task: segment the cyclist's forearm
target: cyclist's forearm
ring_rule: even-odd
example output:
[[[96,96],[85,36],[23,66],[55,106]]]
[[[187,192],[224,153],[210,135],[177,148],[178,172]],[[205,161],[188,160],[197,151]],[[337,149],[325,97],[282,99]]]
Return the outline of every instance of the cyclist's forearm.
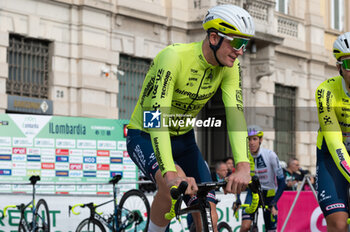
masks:
[[[278,188],[273,200],[272,201],[272,205],[276,205],[278,201],[283,193],[284,190],[286,186],[284,177],[282,178],[277,178]]]

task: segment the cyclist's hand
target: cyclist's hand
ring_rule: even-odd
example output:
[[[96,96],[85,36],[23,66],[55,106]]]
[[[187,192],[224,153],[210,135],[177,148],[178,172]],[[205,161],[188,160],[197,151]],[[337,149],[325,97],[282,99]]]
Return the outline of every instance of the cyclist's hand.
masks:
[[[169,188],[169,189],[173,186],[179,186],[179,185],[182,181],[186,181],[188,184],[185,194],[189,195],[193,195],[197,193],[198,189],[194,178],[192,177],[182,177],[178,176],[177,172],[170,172],[172,171],[165,173],[164,178],[166,183]]]
[[[243,192],[251,180],[250,171],[250,163],[248,162],[240,162],[242,163],[238,163],[236,167],[236,171],[226,178],[227,184],[225,189],[225,193],[229,192],[230,193],[235,193],[240,194],[242,190]]]
[[[275,216],[278,214],[278,210],[273,206],[271,208],[271,213],[274,217]]]

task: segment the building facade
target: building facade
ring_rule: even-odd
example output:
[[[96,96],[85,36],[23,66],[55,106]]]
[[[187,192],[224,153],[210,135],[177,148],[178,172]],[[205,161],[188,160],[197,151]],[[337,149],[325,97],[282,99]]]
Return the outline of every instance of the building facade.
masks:
[[[317,86],[327,78],[338,75],[332,53],[332,45],[337,36],[346,31],[350,31],[350,2],[342,0],[162,0],[0,0],[0,113],[30,113],[103,118],[129,118],[138,97],[144,76],[151,61],[161,49],[172,43],[184,43],[202,40],[206,35],[201,26],[201,22],[209,8],[218,4],[235,4],[247,9],[255,19],[256,33],[245,54],[240,59],[242,66],[245,109],[248,124],[259,124],[265,131],[264,146],[275,150],[281,159],[286,161],[290,157],[298,157],[305,168],[315,171],[316,155],[316,138],[318,126],[314,97]],[[227,138],[224,131],[215,132],[207,129],[197,133],[197,139],[209,164],[214,166],[214,162],[231,154]],[[202,112],[202,117],[213,115],[219,118],[224,118],[224,110],[219,98],[215,97]]]

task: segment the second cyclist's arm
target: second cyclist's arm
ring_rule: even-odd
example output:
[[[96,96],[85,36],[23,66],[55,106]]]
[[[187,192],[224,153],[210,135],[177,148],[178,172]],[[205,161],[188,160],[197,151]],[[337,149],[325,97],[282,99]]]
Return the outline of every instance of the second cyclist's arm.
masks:
[[[316,100],[318,112],[318,116],[320,127],[321,133],[322,133],[326,143],[329,151],[336,165],[344,177],[350,182],[350,158],[346,148],[343,142],[343,138],[341,129],[335,112],[334,97],[332,93],[326,88],[321,85],[316,91]],[[322,137],[318,136],[318,139],[322,139]],[[318,140],[318,144],[320,144]]]
[[[272,166],[273,170],[277,180],[277,191],[271,203],[271,205],[276,205],[282,194],[286,186],[283,170],[280,165],[278,157],[273,151],[272,153],[272,161],[273,159]]]

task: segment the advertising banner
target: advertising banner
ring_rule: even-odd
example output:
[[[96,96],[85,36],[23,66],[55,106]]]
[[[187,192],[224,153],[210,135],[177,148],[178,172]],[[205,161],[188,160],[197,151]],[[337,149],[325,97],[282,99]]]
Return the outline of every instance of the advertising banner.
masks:
[[[33,188],[29,185],[16,185],[16,183],[26,183],[31,175],[40,175],[41,180],[38,184],[61,183],[62,185],[42,185],[37,188],[38,193],[59,193],[104,194],[111,191],[111,186],[97,185],[63,185],[69,183],[107,183],[110,178],[117,174],[122,174],[124,182],[138,180],[138,170],[130,158],[126,150],[126,131],[125,127],[128,121],[124,120],[102,119],[75,117],[43,116],[19,114],[0,114],[0,183],[0,192],[30,192]],[[123,191],[137,187],[136,184],[124,185]]]
[[[312,192],[313,191],[302,191],[300,194],[295,206],[284,230],[284,231],[289,232],[298,232],[302,231],[317,232],[327,232],[326,222],[321,210]],[[285,191],[281,197],[278,202],[278,231],[282,231],[281,230],[297,193],[296,191]]]

